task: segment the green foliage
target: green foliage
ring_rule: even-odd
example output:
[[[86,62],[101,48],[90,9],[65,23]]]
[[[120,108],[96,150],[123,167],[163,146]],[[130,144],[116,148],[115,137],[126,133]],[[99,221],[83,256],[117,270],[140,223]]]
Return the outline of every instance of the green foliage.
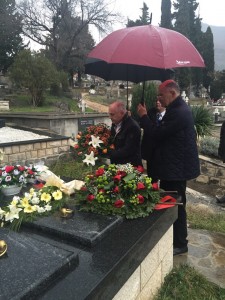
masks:
[[[158,203],[160,199],[160,190],[153,188],[150,178],[143,174],[144,168],[134,168],[131,164],[127,164],[117,165],[113,164],[107,165],[103,165],[91,174],[85,177],[85,184],[83,188],[80,192],[83,196],[81,201],[79,202],[81,211],[88,211],[108,215],[120,215],[126,217],[127,219],[131,219],[148,216],[154,209],[156,203]]]
[[[171,5],[171,0],[162,0],[161,5],[161,22],[160,26],[164,28],[172,29],[173,28],[172,23]]]
[[[156,84],[155,84],[152,82],[147,83],[146,81],[144,89],[144,101],[147,108],[148,109],[149,109],[155,106],[155,104],[157,97],[157,89]],[[131,112],[133,117],[137,119],[138,119],[137,111],[137,107],[140,102],[141,102],[143,91],[143,86],[138,84],[134,86],[132,90],[132,101]]]
[[[0,46],[0,71],[4,71],[2,72],[5,73],[13,62],[18,52],[23,49],[24,45],[23,44],[21,35],[22,33],[22,19],[16,10],[15,4],[15,0],[1,0],[0,3],[0,41],[1,39]]]
[[[201,154],[206,155],[210,157],[218,158],[218,152],[219,142],[219,138],[213,137],[204,137],[204,138],[200,140],[199,146],[199,150]]]
[[[165,281],[154,300],[176,300],[174,299],[181,300],[221,300],[225,299],[225,290],[221,288],[215,284],[210,282],[202,275],[197,272],[194,268],[184,264],[185,265],[180,265],[176,267],[166,276]]]
[[[22,87],[28,88],[31,95],[31,104],[34,106],[42,106],[44,99],[44,93],[46,89],[50,87],[51,84],[59,82],[59,77],[57,71],[51,62],[40,53],[34,52],[33,53],[29,50],[24,50],[19,53],[10,69],[10,73],[9,74],[12,80],[18,85]]]
[[[194,120],[195,127],[198,139],[199,137],[203,137],[207,135],[211,135],[211,132],[213,124],[213,116],[211,112],[203,106],[191,106],[192,113]]]
[[[209,26],[204,34],[203,32],[202,50],[202,54],[203,58],[206,63],[206,67],[207,68],[203,69],[203,83],[204,87],[208,89],[208,88],[211,84],[214,78],[213,77],[214,67],[215,63],[214,56],[214,48],[213,35],[210,27]]]

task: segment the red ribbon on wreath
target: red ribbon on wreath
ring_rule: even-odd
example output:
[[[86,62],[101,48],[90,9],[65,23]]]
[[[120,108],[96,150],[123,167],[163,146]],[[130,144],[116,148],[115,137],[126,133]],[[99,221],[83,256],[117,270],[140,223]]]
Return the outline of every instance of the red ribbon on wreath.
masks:
[[[154,208],[156,210],[157,210],[173,207],[176,205],[176,199],[168,195],[160,199],[160,203],[156,204]]]

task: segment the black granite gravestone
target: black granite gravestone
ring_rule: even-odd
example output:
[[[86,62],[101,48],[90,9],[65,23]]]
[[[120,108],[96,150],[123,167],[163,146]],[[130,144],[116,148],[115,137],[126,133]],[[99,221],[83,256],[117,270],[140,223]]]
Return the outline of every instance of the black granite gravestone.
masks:
[[[72,249],[69,246],[57,243],[47,241],[43,238],[24,233],[18,233],[2,228],[0,231],[0,239],[2,239],[6,242],[8,246],[6,254],[0,258],[0,300],[13,299],[13,300],[22,299],[33,299],[42,292],[60,277],[75,269],[78,264],[78,250]]]
[[[60,217],[60,213],[46,217],[41,218],[31,223],[27,223],[26,226],[30,228],[35,229],[40,232],[41,231],[46,234],[62,238],[71,242],[77,242],[82,245],[90,247],[94,246],[96,243],[102,239],[113,230],[116,229],[114,228],[123,222],[123,218],[116,216],[105,216],[97,214],[82,212],[77,213],[76,209],[74,215],[68,219]]]

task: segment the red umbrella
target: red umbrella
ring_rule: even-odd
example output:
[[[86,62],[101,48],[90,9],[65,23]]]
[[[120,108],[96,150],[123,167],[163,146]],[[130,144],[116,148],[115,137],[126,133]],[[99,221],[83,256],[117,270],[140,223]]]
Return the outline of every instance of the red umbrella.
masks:
[[[160,27],[151,25],[145,25],[143,26],[129,27],[115,31],[110,34],[99,43],[88,55],[85,65],[85,73],[98,76],[106,80],[122,80],[131,81],[136,83],[148,80],[163,80],[171,78],[172,68],[187,67],[205,67],[203,59],[192,43],[183,35],[175,31]]]
[[[183,35],[175,31],[160,27],[151,25],[146,25],[142,26],[130,27],[114,31],[105,38],[88,54],[88,58],[95,58],[106,62],[110,64],[114,63],[121,64],[139,65],[149,67],[164,69],[168,69],[182,67],[205,67],[203,59],[192,43]]]

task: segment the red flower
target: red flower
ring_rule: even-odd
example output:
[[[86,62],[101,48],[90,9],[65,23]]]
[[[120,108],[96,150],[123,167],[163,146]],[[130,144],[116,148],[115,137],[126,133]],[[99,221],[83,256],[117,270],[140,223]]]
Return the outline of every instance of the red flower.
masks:
[[[86,191],[87,189],[87,187],[85,186],[83,186],[79,189],[82,191]]]
[[[113,177],[114,181],[121,181],[121,177],[123,177],[119,174]]]
[[[134,168],[141,173],[145,172],[144,171],[144,170],[143,166],[139,166]]]
[[[40,189],[44,187],[44,184],[42,183],[38,183],[40,184],[34,184],[34,186],[36,189]]]
[[[25,167],[23,166],[18,166],[18,170],[22,172],[23,171],[25,170]]]
[[[87,200],[91,202],[95,199],[95,196],[93,194],[89,194],[87,197]]]
[[[13,171],[14,170],[14,166],[6,166],[5,169],[6,172],[9,173]]]
[[[142,195],[138,194],[137,196],[140,204],[142,204],[144,201],[144,197]]]
[[[124,206],[124,201],[119,199],[115,201],[114,206],[117,208],[122,208],[120,207]]]
[[[145,185],[141,182],[138,182],[137,185],[137,190],[144,190],[145,189]]]
[[[100,168],[96,170],[95,174],[96,176],[100,176],[104,174],[105,171],[104,168]]]
[[[119,193],[119,187],[117,186],[115,186],[113,190],[114,193]]]
[[[159,190],[159,186],[158,183],[153,183],[152,185],[152,189],[156,191]]]
[[[77,145],[76,143],[74,146],[75,149],[78,149],[79,147],[78,143]]]
[[[121,177],[124,177],[128,174],[124,171],[119,171],[118,170],[117,175],[121,175]]]
[[[27,172],[29,175],[33,175],[35,173],[30,169],[28,169]]]

